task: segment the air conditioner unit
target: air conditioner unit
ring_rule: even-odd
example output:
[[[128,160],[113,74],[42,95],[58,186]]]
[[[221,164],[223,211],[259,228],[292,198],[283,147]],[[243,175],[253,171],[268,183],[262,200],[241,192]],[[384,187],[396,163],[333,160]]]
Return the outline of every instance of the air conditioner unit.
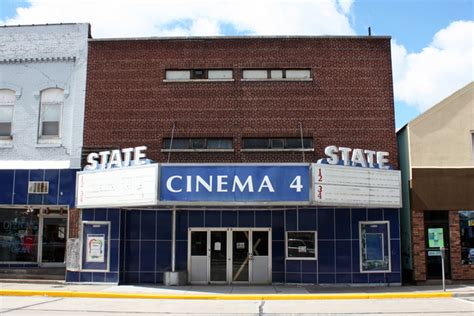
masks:
[[[28,193],[31,194],[48,194],[49,190],[49,182],[47,181],[29,181],[28,189]]]

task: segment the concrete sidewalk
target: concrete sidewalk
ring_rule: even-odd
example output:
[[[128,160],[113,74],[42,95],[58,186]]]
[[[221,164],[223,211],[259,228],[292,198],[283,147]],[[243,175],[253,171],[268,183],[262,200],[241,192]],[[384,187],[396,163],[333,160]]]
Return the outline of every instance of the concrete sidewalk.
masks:
[[[17,283],[0,283],[0,296],[38,296],[77,297],[114,298],[139,298],[162,299],[197,299],[250,300],[263,299],[267,300],[304,299],[348,299],[413,298],[454,297],[474,297],[474,285],[447,285],[447,292],[442,292],[441,286],[436,285],[422,286],[401,286],[395,287],[373,286],[369,287],[349,286],[281,285],[254,286],[244,285],[191,285],[174,287],[155,285],[120,285],[74,284],[58,283],[54,284],[32,283],[22,281]]]

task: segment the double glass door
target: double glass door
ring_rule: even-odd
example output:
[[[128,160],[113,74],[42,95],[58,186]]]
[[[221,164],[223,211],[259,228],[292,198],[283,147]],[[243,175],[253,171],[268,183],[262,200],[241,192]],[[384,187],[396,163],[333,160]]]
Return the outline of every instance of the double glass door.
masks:
[[[271,229],[224,228],[222,229],[190,229],[189,234],[190,252],[188,257],[189,277],[190,283],[243,283],[262,284],[271,283]]]

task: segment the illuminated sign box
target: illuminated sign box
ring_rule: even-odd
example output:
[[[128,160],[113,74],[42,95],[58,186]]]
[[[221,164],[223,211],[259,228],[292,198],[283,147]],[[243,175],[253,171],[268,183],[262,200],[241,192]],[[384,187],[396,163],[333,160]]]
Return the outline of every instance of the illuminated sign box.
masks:
[[[312,199],[315,205],[334,206],[361,207],[381,207],[400,208],[402,205],[401,190],[401,173],[397,170],[388,170],[321,164],[312,164],[312,170],[313,186]]]
[[[160,203],[166,202],[181,203],[233,203],[253,204],[258,203],[302,203],[309,204],[310,181],[308,164],[280,165],[221,165],[217,164],[213,165],[199,164],[194,165],[184,164],[162,164],[160,171]]]
[[[98,208],[136,206],[153,206],[158,204],[158,164],[150,164],[130,167],[78,172],[76,182],[76,207],[81,208]]]

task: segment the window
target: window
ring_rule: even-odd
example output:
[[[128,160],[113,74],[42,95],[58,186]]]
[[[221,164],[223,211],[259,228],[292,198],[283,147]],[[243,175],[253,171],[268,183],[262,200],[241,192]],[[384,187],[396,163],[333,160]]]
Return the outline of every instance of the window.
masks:
[[[0,92],[0,138],[11,138],[12,128],[13,112],[15,101],[15,92],[11,90],[1,89]]]
[[[286,259],[317,259],[317,253],[316,248],[317,242],[316,231],[302,231],[298,232],[287,232],[286,239]]]
[[[294,150],[309,149],[313,149],[313,142],[312,138],[303,138],[303,146],[302,143],[301,138],[244,138],[242,141],[242,149],[246,150]]]
[[[359,222],[360,259],[360,272],[390,272],[391,268],[390,259],[390,248],[389,225],[389,221],[376,221],[372,222]]]
[[[193,69],[191,70],[166,70],[165,80],[170,81],[186,81],[199,80],[220,81],[233,80],[233,73],[231,69]]]
[[[474,211],[460,211],[459,214],[460,235],[461,251],[461,260],[462,264],[466,265],[471,264],[469,265],[474,265]]]
[[[471,132],[471,138],[472,154],[472,158],[474,161],[474,132]]]
[[[310,69],[245,69],[242,74],[243,80],[311,80],[311,73]]]
[[[163,141],[163,150],[198,150],[202,150],[206,151],[209,150],[233,150],[233,143],[231,138],[176,138],[171,142],[171,138],[165,138]]]
[[[53,88],[42,91],[41,96],[40,125],[40,129],[39,134],[41,138],[56,138],[60,137],[61,123],[62,110],[63,104],[64,93],[62,89]]]
[[[0,244],[0,262],[37,262],[37,246],[39,221],[38,216],[38,210],[29,209],[29,208],[27,209],[0,209],[0,240],[2,241]]]

